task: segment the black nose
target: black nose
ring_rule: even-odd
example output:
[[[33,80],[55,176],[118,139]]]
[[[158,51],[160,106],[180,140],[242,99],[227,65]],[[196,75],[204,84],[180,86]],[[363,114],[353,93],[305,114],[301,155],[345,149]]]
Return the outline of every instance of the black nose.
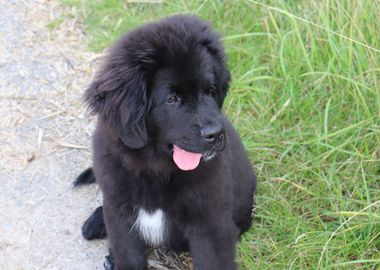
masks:
[[[204,140],[209,143],[215,143],[220,141],[223,140],[224,134],[224,129],[222,125],[220,124],[213,124],[205,126],[201,130],[201,134]]]

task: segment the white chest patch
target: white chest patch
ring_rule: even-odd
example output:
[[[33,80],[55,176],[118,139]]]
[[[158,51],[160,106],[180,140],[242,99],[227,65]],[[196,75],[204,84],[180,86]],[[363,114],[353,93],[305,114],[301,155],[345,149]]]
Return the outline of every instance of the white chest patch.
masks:
[[[159,244],[163,242],[165,234],[165,216],[164,212],[160,209],[158,209],[151,213],[147,212],[143,209],[139,209],[135,225],[138,230],[143,238],[144,238],[146,242],[154,246],[158,246]]]

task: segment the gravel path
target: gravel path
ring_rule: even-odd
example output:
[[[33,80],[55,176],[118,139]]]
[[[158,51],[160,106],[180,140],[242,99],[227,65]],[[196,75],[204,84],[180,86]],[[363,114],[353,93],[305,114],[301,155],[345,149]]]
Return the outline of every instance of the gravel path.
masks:
[[[100,202],[99,193],[95,186],[72,190],[71,183],[76,175],[92,163],[89,149],[90,137],[95,120],[88,117],[80,99],[86,86],[90,80],[99,57],[86,51],[82,26],[77,18],[66,16],[67,12],[58,4],[53,1],[21,0],[0,0],[0,168],[0,268],[12,270],[27,269],[102,269],[102,262],[107,250],[105,241],[86,242],[80,235],[80,225],[88,215]],[[63,20],[58,28],[49,31],[48,24]]]
[[[80,229],[83,222],[94,209],[101,204],[99,189],[95,185],[74,190],[71,185],[76,176],[91,164],[90,139],[94,126],[95,119],[87,114],[80,99],[102,57],[86,51],[83,27],[74,10],[70,10],[53,1],[41,0],[0,0],[0,170],[0,268],[5,270],[32,269],[62,269],[66,270],[85,269],[103,269],[104,256],[108,253],[106,241],[85,241],[81,236]],[[149,260],[150,269],[169,270],[191,269],[190,259],[184,255],[168,254],[160,250],[151,250]]]

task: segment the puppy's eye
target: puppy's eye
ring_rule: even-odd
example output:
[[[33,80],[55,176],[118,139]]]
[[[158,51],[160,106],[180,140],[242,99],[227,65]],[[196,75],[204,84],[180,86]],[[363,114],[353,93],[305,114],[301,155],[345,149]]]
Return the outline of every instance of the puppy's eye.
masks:
[[[210,86],[212,87],[209,87],[207,92],[209,92],[207,93],[213,96],[217,95],[216,94],[216,90],[217,90],[215,86]]]
[[[173,95],[173,96],[168,97],[166,101],[167,104],[174,104],[178,103],[179,99],[178,97]]]

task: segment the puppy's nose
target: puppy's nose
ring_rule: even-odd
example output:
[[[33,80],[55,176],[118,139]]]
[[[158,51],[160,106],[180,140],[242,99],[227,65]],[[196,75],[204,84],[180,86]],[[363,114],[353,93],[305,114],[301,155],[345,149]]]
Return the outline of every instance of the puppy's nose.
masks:
[[[213,124],[205,126],[201,130],[201,134],[204,140],[209,143],[214,143],[218,142],[222,140],[224,136],[224,129],[222,125],[220,124]]]

